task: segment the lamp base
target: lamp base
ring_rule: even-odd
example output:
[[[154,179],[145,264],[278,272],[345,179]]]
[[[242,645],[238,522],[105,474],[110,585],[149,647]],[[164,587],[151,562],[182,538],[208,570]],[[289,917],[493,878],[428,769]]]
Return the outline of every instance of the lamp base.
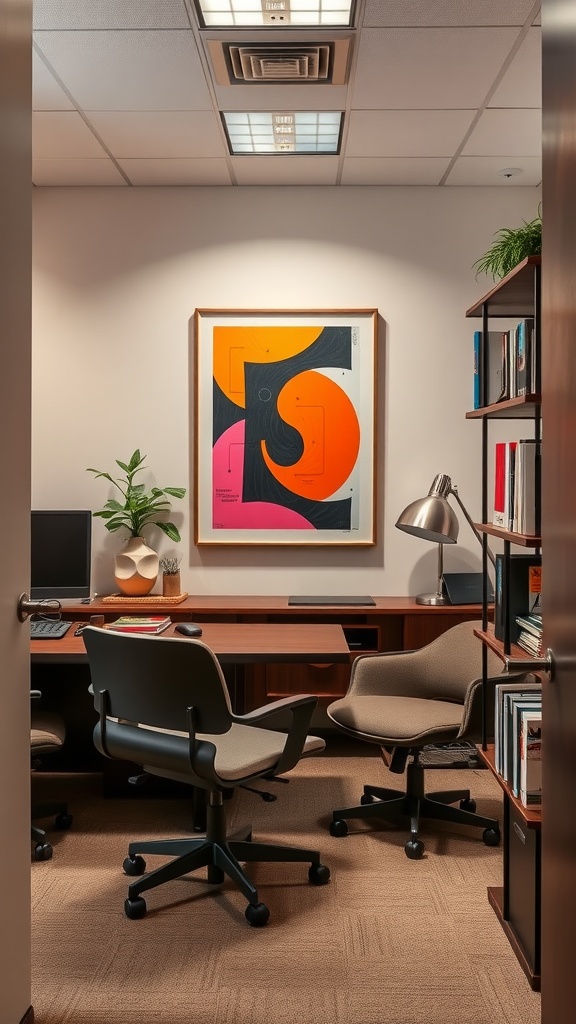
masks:
[[[443,606],[449,603],[447,600],[442,594],[435,593],[437,594],[424,594],[416,596],[415,603],[419,605],[438,606]]]

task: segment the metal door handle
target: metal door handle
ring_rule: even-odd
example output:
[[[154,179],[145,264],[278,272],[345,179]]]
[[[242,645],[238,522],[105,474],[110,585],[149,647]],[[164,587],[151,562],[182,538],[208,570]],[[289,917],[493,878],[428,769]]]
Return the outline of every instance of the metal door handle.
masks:
[[[24,622],[29,615],[36,614],[52,614],[61,612],[61,602],[56,599],[32,600],[27,593],[23,593],[19,596],[17,608],[17,615],[20,622]]]
[[[551,682],[554,678],[555,664],[554,656],[552,651],[549,647],[546,651],[545,657],[528,659],[507,657],[504,659],[507,672],[520,671],[527,671],[542,672],[547,674]]]

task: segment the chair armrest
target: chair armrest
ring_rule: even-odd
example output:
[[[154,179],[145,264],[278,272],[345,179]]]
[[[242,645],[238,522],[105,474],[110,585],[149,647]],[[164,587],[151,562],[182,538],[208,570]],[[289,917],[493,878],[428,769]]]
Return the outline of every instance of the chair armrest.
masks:
[[[313,711],[318,701],[317,697],[310,695],[283,698],[241,716],[231,715],[233,721],[240,724],[252,724],[266,719],[280,710],[289,710],[292,715],[292,721],[287,733],[284,747],[277,764],[273,771],[273,775],[280,775],[294,767],[300,759],[308,733]]]
[[[294,708],[302,705],[317,704],[317,697],[313,695],[299,695],[297,696],[282,698],[253,710],[242,715],[231,715],[233,721],[239,724],[252,724],[255,722],[261,721],[280,710]]]

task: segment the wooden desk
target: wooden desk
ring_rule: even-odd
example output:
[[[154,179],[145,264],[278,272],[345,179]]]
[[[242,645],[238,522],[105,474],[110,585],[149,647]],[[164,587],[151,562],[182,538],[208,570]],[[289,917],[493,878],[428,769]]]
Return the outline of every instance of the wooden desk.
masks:
[[[93,614],[103,614],[108,622],[122,614],[169,614],[173,621],[196,621],[202,624],[237,623],[298,624],[302,627],[319,623],[341,625],[351,650],[346,665],[339,658],[311,657],[297,665],[285,663],[290,659],[252,662],[246,670],[246,707],[254,708],[281,697],[299,693],[315,693],[323,706],[344,695],[348,687],[351,661],[360,653],[394,651],[421,648],[459,622],[482,619],[481,605],[425,606],[408,597],[374,597],[374,605],[290,605],[288,596],[252,596],[192,595],[179,604],[154,603],[154,598],[128,599],[119,604],[96,598],[86,605],[70,601],[62,601],[62,613],[65,618],[86,620]]]
[[[300,663],[316,662],[343,663],[349,668],[350,650],[341,626],[333,623],[251,623],[205,622],[201,639],[212,649],[227,673],[233,707],[239,712],[247,705],[243,669],[247,665],[277,663],[290,666]],[[126,785],[126,779],[133,771],[124,763],[102,759],[93,748],[92,731],[97,717],[88,691],[89,681],[88,659],[82,636],[73,636],[79,622],[74,622],[67,634],[58,640],[30,640],[32,669],[50,671],[48,706],[59,708],[66,722],[67,734],[65,747],[61,753],[69,758],[68,765],[59,754],[61,767],[104,770],[104,795],[136,795],[134,788]],[[189,642],[170,626],[160,637],[174,637],[183,642]],[[44,689],[41,678],[35,678],[34,685]],[[69,668],[73,674],[66,679],[61,672]]]
[[[203,632],[201,640],[209,646],[222,664],[247,664],[277,662],[288,663],[329,662],[350,662],[350,650],[341,626],[336,624],[217,623],[205,622],[202,626]],[[82,636],[74,636],[75,629],[80,623],[75,621],[66,635],[58,640],[30,640],[31,663],[86,663],[87,655]],[[186,638],[175,632],[175,627],[171,626],[160,635],[185,640]]]

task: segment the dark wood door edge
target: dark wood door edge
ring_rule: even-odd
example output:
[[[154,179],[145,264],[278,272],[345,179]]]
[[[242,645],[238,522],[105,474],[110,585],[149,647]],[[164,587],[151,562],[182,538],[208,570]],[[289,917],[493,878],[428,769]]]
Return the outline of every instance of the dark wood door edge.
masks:
[[[19,1024],[34,1024],[34,1010],[31,1005],[22,1018]]]

